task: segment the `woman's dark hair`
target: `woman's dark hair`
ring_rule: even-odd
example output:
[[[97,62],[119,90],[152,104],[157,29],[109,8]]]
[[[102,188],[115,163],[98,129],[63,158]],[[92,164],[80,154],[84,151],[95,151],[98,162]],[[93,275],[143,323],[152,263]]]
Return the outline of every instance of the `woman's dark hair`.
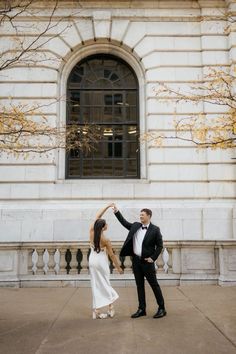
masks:
[[[101,233],[103,228],[106,224],[106,221],[103,219],[97,219],[94,224],[94,249],[98,254],[100,251],[100,245]]]

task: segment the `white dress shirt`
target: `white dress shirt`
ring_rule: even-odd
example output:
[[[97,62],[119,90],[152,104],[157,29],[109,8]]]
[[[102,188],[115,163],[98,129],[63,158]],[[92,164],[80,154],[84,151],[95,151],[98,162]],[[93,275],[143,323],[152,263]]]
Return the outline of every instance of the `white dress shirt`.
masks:
[[[133,238],[133,250],[134,254],[141,257],[142,251],[142,245],[147,229],[142,229],[142,227],[140,227],[134,235]],[[149,223],[148,225],[141,225],[147,227],[149,227]]]

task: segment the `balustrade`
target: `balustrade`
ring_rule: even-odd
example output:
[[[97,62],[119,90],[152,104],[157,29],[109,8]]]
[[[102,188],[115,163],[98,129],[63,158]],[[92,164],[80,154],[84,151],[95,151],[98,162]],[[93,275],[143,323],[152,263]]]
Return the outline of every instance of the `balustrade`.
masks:
[[[32,275],[47,275],[51,274],[58,275],[62,275],[89,274],[88,260],[89,258],[89,247],[86,245],[77,246],[68,244],[56,247],[51,245],[46,248],[39,246],[28,250],[28,269]],[[120,261],[121,268],[124,270],[124,274],[132,274],[132,262],[131,257],[119,257],[121,246],[115,246],[113,251],[117,256]],[[163,272],[167,273],[170,267],[169,263],[169,253],[166,247],[158,259],[156,268],[158,272]],[[117,271],[109,258],[110,274],[117,274]]]
[[[88,242],[44,242],[32,243],[28,242],[18,243],[11,242],[7,243],[0,243],[0,286],[11,286],[15,284],[19,286],[54,286],[78,286],[81,281],[89,280],[89,272],[88,261],[90,249]],[[162,253],[155,262],[158,279],[175,285],[184,284],[195,282],[213,284],[225,284],[236,285],[236,240],[213,241],[209,240],[201,240],[197,241],[166,241]],[[119,275],[110,260],[111,279],[128,280],[133,279],[131,257],[119,257],[122,242],[114,241],[112,243],[114,252],[119,259],[121,267],[124,271],[124,275]]]

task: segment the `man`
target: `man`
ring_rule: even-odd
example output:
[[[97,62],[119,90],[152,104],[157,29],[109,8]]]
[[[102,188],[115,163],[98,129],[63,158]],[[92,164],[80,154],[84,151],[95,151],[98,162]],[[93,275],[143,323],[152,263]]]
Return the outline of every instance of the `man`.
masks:
[[[146,315],[145,285],[144,280],[146,278],[153,291],[159,308],[153,318],[160,318],[166,316],[167,313],[165,309],[164,300],[161,289],[157,281],[154,262],[155,262],[161,252],[163,245],[162,236],[159,227],[153,225],[150,221],[153,212],[149,209],[142,209],[140,213],[140,222],[131,223],[126,220],[114,204],[113,209],[115,215],[122,225],[129,230],[128,235],[120,252],[120,256],[132,256],[132,265],[136,283],[138,296],[139,305],[138,309],[130,318],[137,318]]]

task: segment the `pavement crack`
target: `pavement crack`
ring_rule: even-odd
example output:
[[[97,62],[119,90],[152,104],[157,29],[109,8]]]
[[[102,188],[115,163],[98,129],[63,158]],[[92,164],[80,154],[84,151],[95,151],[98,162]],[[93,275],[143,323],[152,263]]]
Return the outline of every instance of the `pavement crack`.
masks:
[[[74,292],[69,297],[63,305],[61,309],[58,313],[54,319],[51,323],[47,331],[47,333],[43,340],[41,342],[38,348],[35,353],[36,354],[40,354],[41,352],[42,347],[45,345],[48,339],[49,334],[53,327],[56,322],[65,308],[72,298],[76,292],[77,292],[78,288],[75,288]]]
[[[218,326],[212,321],[210,317],[209,317],[193,302],[189,296],[187,296],[181,288],[177,287],[178,291],[193,305],[193,307],[203,315],[207,321],[211,323],[211,325],[215,327],[217,331],[219,331],[225,338],[227,340],[236,348],[236,343],[233,342]]]

